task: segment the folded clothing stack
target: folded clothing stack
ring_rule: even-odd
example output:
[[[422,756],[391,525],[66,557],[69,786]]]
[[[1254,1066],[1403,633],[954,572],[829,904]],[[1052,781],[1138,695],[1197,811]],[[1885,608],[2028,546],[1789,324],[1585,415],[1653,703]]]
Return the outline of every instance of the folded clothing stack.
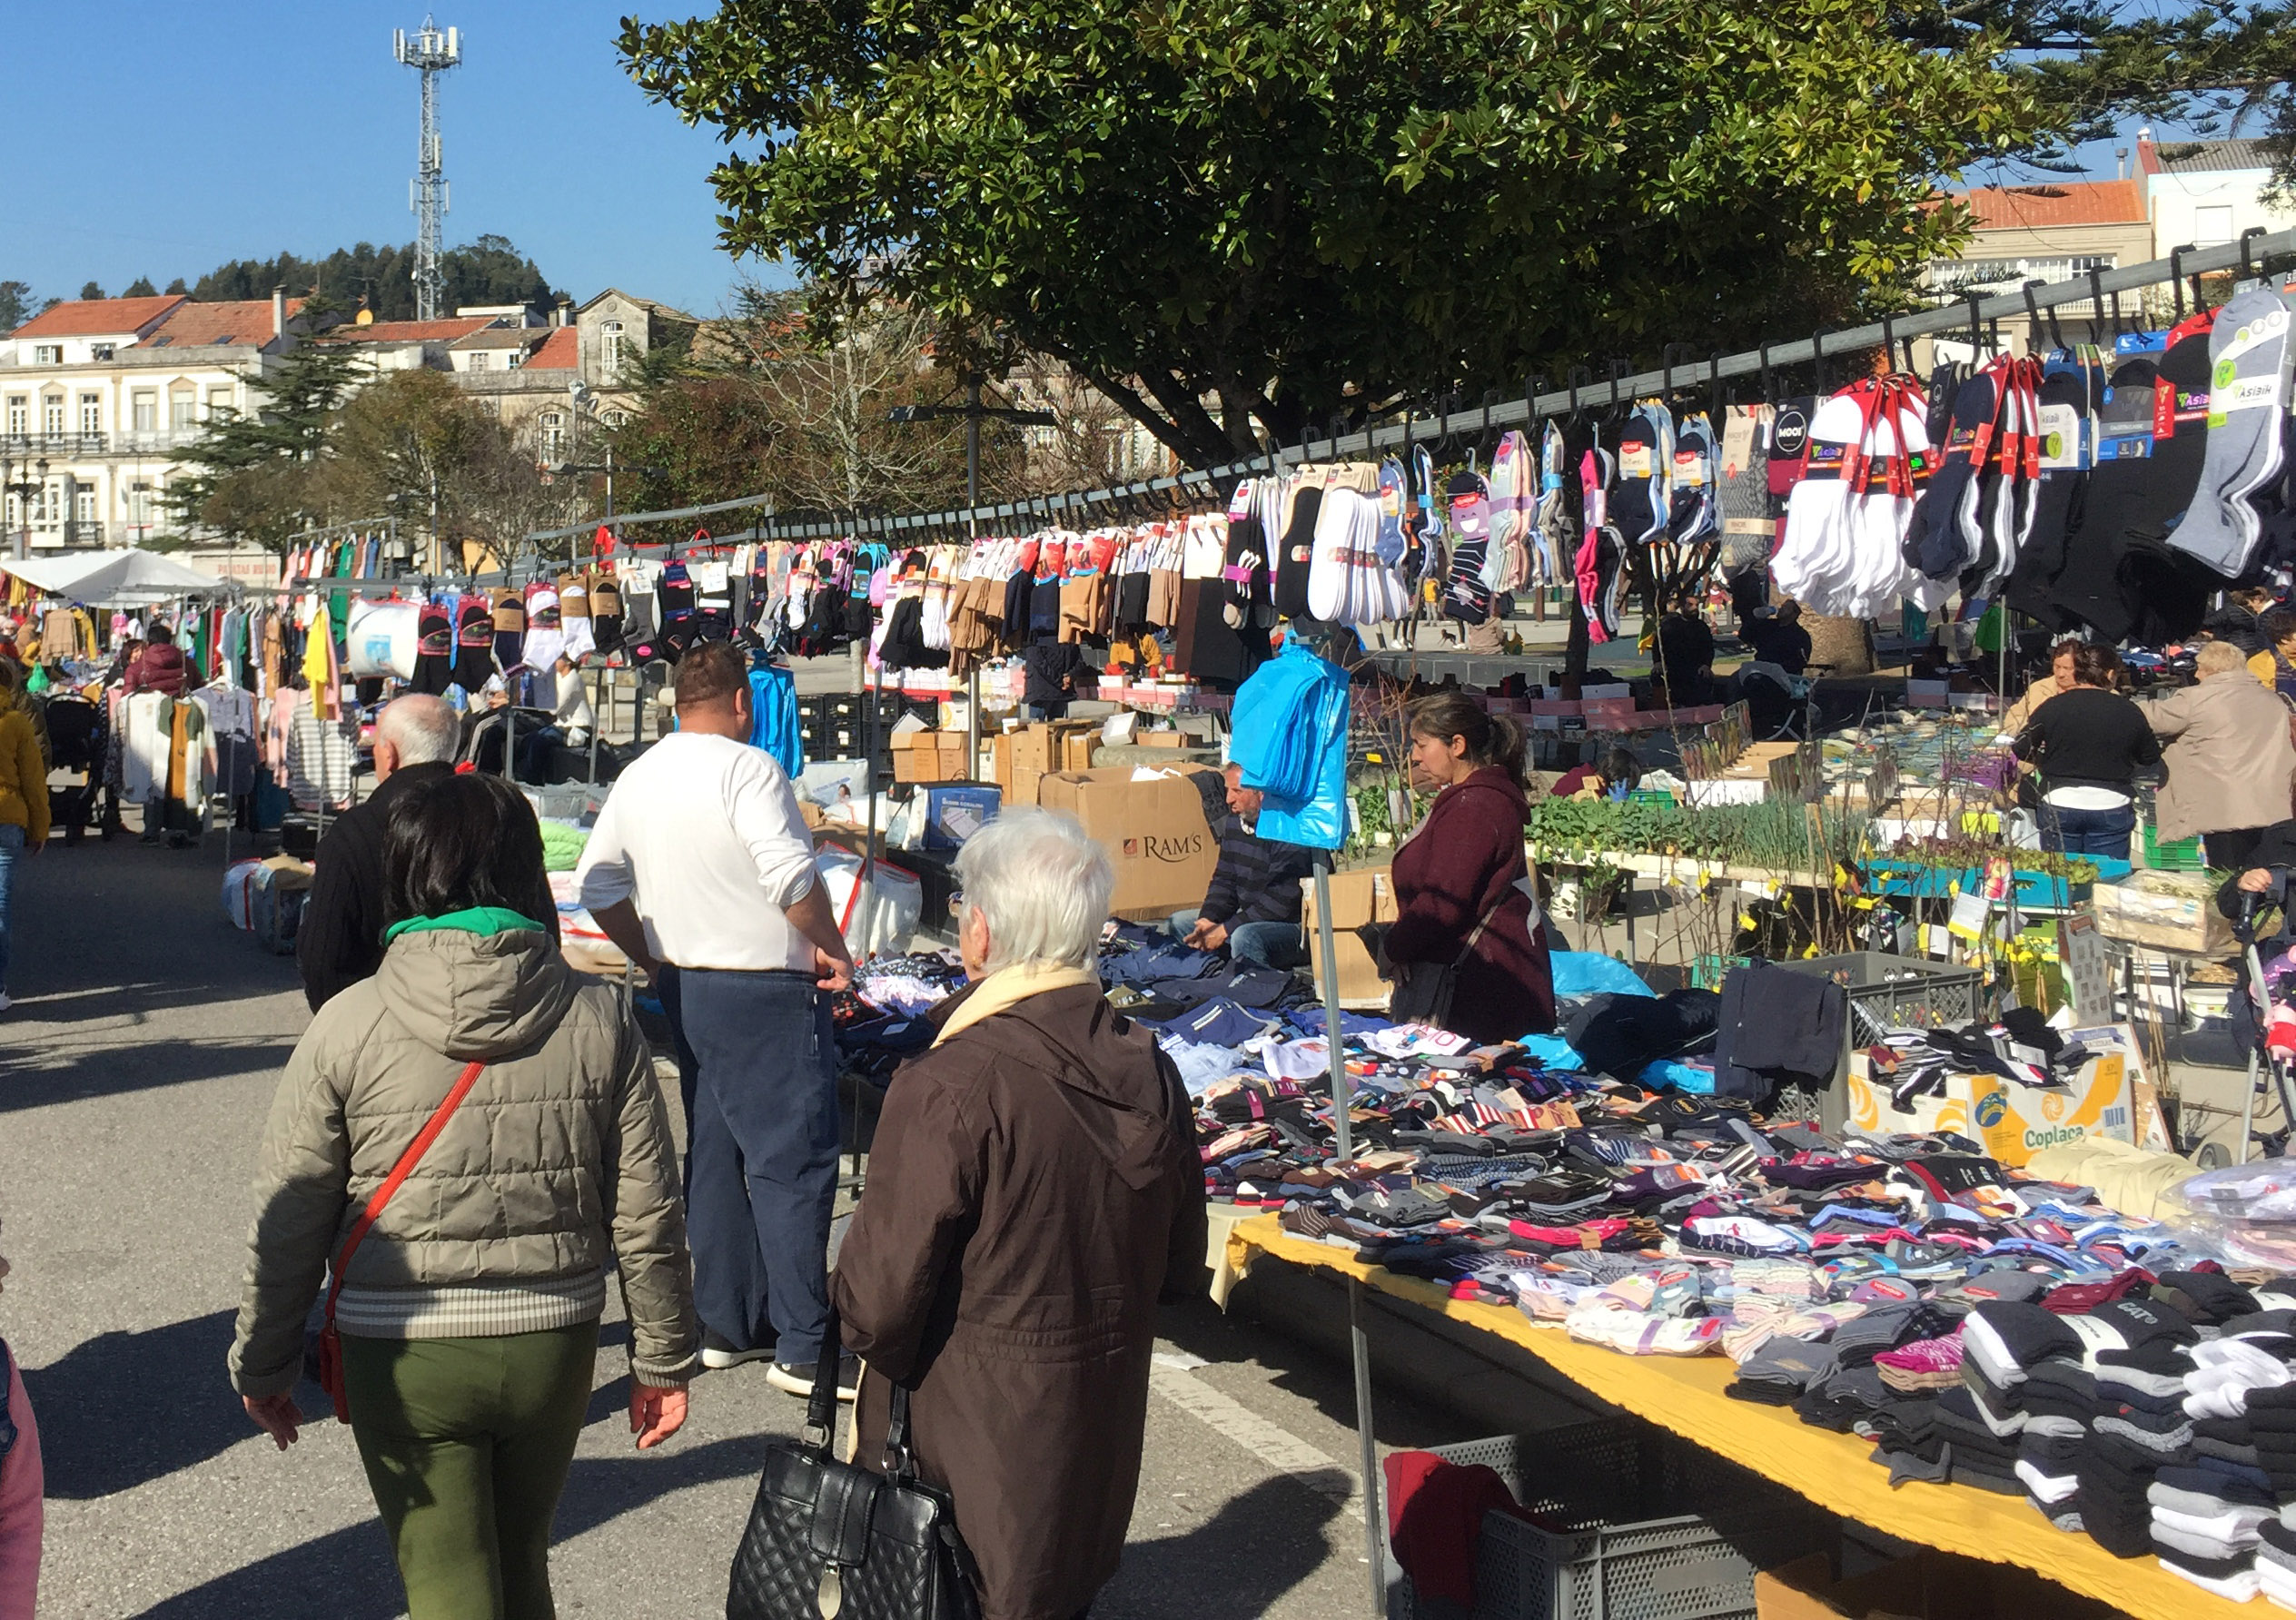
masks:
[[[2162,1466],[2154,1454],[2109,1433],[2093,1431],[2084,1442],[2076,1465],[2079,1488],[2072,1500],[2081,1516],[2083,1531],[2112,1555],[2127,1559],[2152,1553],[2151,1487]]]
[[[2278,1516],[2271,1492],[2255,1470],[2229,1466],[2212,1467],[2206,1458],[2192,1467],[2170,1467],[2159,1469],[2147,1490],[2152,1549],[2166,1568],[2209,1591],[2239,1602],[2257,1595],[2260,1581],[2255,1567],[2261,1523]]]
[[[2296,1529],[2286,1523],[2290,1510],[2283,1508],[2280,1516],[2259,1521],[2259,1541],[2252,1567],[2262,1595],[2280,1606],[2296,1611]]]

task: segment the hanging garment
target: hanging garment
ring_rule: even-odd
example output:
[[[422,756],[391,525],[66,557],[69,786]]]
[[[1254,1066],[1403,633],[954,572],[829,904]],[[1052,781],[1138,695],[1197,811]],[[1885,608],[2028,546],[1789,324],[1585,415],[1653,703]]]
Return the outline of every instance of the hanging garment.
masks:
[[[161,825],[165,831],[202,835],[205,830],[210,761],[205,711],[200,704],[187,699],[166,699],[165,722],[168,754],[162,804]]]
[[[1621,536],[1608,518],[1608,491],[1612,463],[1609,452],[1596,445],[1582,453],[1578,473],[1582,497],[1582,535],[1573,561],[1578,608],[1588,623],[1590,644],[1600,645],[1617,637],[1618,627],[1618,607],[1622,591],[1626,553]]]
[[[2046,622],[2088,625],[2101,638],[2159,646],[2194,633],[2205,617],[2209,598],[2223,582],[2206,564],[2167,548],[2164,538],[2192,501],[2205,461],[2210,380],[2210,318],[2202,313],[2176,327],[2157,361],[2141,355],[2123,360],[2113,370],[2109,394],[2100,410],[2097,464],[2071,506],[2062,568],[2021,606]]]
[[[161,693],[140,692],[122,699],[113,725],[120,744],[121,771],[118,786],[127,801],[147,805],[164,792],[169,768],[172,732],[173,700]]]
[[[1454,475],[1449,485],[1450,565],[1444,584],[1441,610],[1445,617],[1471,627],[1486,623],[1494,607],[1494,595],[1483,581],[1489,557],[1491,521],[1488,484],[1479,473],[1463,471]]]
[[[1663,408],[1648,401],[1638,404],[1619,430],[1612,456],[1615,484],[1610,496],[1610,518],[1627,546],[1639,546],[1664,538],[1671,511],[1670,485],[1674,448],[1671,419]]]
[[[285,751],[286,784],[293,804],[303,809],[347,806],[350,803],[356,749],[341,723],[305,712],[294,713]]]
[[[2209,339],[2212,378],[2206,420],[2207,446],[2193,500],[2166,537],[2166,545],[2198,559],[2229,579],[2244,573],[2261,534],[2261,517],[2250,498],[2280,475],[2289,399],[2289,313],[2281,294],[2264,286],[2239,292],[2216,312]]]
[[[1720,533],[1717,498],[1719,477],[1719,449],[1710,419],[1703,412],[1692,412],[1681,418],[1675,430],[1668,534],[1677,546],[1700,546],[1713,541]]]
[[[1263,838],[1321,848],[1335,848],[1344,835],[1344,761],[1349,696],[1346,673],[1294,638],[1238,688],[1233,706],[1230,761],[1240,769],[1242,785],[1265,795],[1257,832]],[[1335,750],[1341,759],[1339,804],[1331,803],[1330,756]]]
[[[796,783],[805,768],[802,723],[798,715],[793,674],[787,668],[768,663],[753,663],[748,674],[754,716],[749,743],[772,756],[790,781]]]
[[[1931,609],[1943,604],[1953,587],[1927,580],[1904,563],[1905,538],[1929,470],[1925,399],[1910,378],[1866,379],[1826,400],[1810,419],[1805,469],[1788,498],[1785,538],[1771,568],[1779,588],[1821,614],[1876,617],[1903,595]]]

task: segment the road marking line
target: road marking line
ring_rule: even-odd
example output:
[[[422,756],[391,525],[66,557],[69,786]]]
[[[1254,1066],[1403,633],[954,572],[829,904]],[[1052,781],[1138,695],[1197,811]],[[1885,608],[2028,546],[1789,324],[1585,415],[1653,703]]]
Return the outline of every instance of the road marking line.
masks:
[[[1314,1447],[1249,1409],[1239,1401],[1183,1371],[1159,1365],[1151,1373],[1151,1388],[1223,1437],[1315,1491],[1344,1506],[1357,1499],[1359,1487],[1356,1475]]]

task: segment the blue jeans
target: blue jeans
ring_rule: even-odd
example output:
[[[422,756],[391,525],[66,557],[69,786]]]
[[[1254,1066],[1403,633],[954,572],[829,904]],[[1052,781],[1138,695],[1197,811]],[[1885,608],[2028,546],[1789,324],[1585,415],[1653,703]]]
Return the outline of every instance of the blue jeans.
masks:
[[[1230,924],[1226,945],[1233,962],[1285,970],[1305,965],[1309,959],[1301,927],[1276,921]],[[1202,914],[1195,908],[1172,913],[1165,928],[1173,940],[1184,942]]]
[[[2136,818],[2133,805],[2112,809],[2092,810],[2059,806],[2044,802],[2038,815],[2039,828],[2044,849],[2058,853],[2097,855],[2118,860],[2128,860]]]
[[[0,825],[0,994],[5,994],[10,957],[9,914],[14,865],[25,844],[27,829],[17,824]]]
[[[1229,950],[1234,963],[1288,971],[1304,965],[1310,961],[1301,926],[1275,920],[1232,925],[1228,938]]]
[[[836,1183],[839,1130],[829,998],[817,990],[809,973],[678,969],[664,975],[663,1000],[678,1035],[679,1071],[689,1130],[685,1191],[699,1320],[738,1350],[776,1339],[776,1360],[810,1368],[817,1360],[827,1314],[826,1254]]]

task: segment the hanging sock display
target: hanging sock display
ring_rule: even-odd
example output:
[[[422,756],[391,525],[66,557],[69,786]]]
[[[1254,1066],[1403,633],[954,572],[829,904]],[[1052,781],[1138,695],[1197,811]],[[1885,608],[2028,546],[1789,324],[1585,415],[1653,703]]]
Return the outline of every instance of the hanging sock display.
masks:
[[[1445,617],[1472,627],[1487,622],[1494,606],[1494,597],[1482,579],[1489,555],[1491,519],[1488,486],[1482,476],[1470,470],[1454,474],[1449,484],[1450,527],[1452,538],[1449,565],[1441,598],[1441,611]]]
[[[2261,518],[2251,498],[2278,476],[2281,469],[2289,398],[2289,311],[2281,294],[2260,286],[2237,294],[2216,312],[2209,341],[2212,369],[2206,419],[2207,446],[2193,500],[2166,537],[2166,544],[2198,559],[2230,579],[2244,573],[2260,537]]]
[[[1820,614],[1877,617],[1902,595],[1934,608],[1951,594],[1952,585],[1931,581],[1905,566],[1902,551],[1914,511],[1931,469],[1925,394],[1912,378],[1865,379],[1825,401],[1810,418],[1801,474],[1787,499],[1785,537],[1772,566],[1778,588]]]

